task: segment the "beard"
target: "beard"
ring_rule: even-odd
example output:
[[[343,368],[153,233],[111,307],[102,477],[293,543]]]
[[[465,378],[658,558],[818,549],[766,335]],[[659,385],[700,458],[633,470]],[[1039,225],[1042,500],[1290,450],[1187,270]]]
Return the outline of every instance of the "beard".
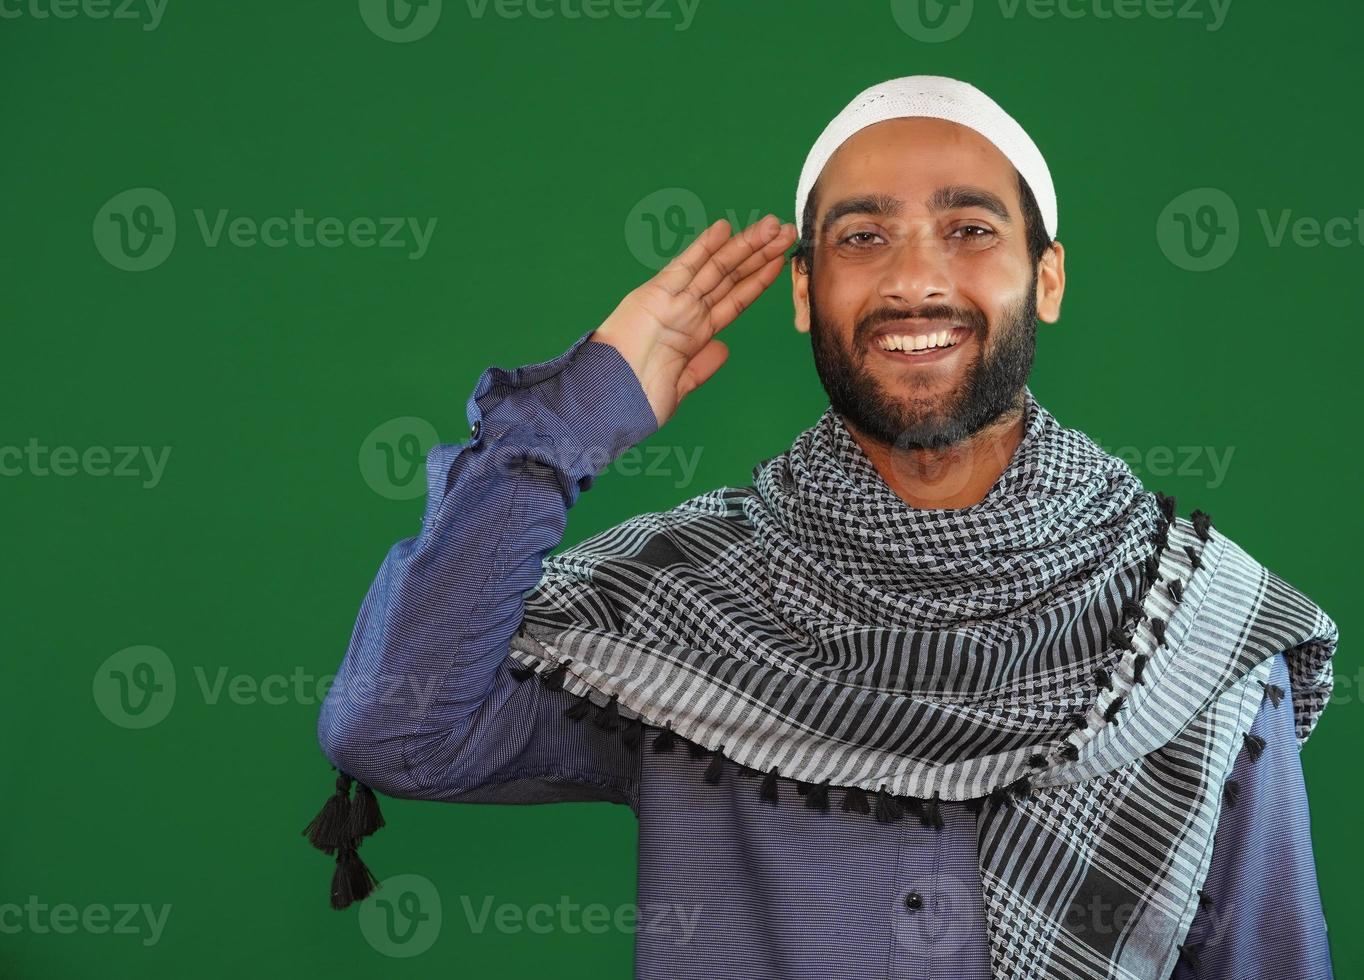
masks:
[[[905,311],[885,309],[869,315],[856,325],[850,347],[841,343],[837,330],[820,315],[811,274],[809,293],[812,350],[818,375],[836,412],[870,439],[889,447],[903,449],[941,449],[968,439],[1019,406],[1036,351],[1036,268],[1023,298],[1006,309],[992,330],[982,312],[945,306],[925,306],[914,311],[920,318],[964,325],[977,341],[976,353],[954,390],[943,396],[909,390],[889,391],[867,366],[870,333],[880,323],[905,317]]]

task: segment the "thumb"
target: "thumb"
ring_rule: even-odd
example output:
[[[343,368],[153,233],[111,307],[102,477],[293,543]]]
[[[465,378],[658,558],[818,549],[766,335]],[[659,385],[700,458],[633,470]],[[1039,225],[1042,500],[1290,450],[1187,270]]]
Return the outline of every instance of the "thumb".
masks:
[[[729,355],[729,348],[720,340],[712,339],[696,354],[691,359],[684,368],[678,382],[677,392],[679,400],[704,383],[724,364]]]

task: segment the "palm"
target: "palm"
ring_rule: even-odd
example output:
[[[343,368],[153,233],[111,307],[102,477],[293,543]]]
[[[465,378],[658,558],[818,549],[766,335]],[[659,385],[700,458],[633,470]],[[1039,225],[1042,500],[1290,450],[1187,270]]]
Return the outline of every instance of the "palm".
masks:
[[[710,377],[724,363],[729,349],[714,336],[738,317],[776,278],[785,260],[784,252],[794,239],[795,227],[764,219],[731,238],[726,220],[715,222],[654,277],[627,295],[592,337],[615,346],[635,372],[661,426],[674,413],[680,400]]]

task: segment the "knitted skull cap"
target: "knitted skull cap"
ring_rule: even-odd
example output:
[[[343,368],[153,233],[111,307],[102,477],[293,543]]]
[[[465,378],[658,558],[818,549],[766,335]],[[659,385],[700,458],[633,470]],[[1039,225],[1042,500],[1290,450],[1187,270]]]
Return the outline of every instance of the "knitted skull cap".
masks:
[[[1054,239],[1057,231],[1057,202],[1050,172],[1039,149],[1021,126],[993,100],[971,84],[943,76],[913,75],[881,82],[862,91],[842,111],[829,122],[808,153],[798,181],[795,214],[801,236],[805,238],[804,213],[807,197],[831,156],[851,136],[870,125],[890,119],[908,117],[929,117],[947,120],[971,128],[991,142],[1017,168],[1033,192],[1048,235]]]

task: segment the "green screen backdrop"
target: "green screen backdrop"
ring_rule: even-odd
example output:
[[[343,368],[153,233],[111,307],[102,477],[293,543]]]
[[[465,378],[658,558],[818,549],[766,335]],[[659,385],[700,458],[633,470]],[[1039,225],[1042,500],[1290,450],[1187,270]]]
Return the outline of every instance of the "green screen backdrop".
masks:
[[[4,385],[0,386],[5,621],[0,709],[0,976],[22,978],[631,976],[636,824],[628,808],[595,802],[522,807],[381,800],[389,825],[363,848],[374,874],[422,903],[412,922],[385,919],[371,904],[335,913],[326,902],[332,863],[298,834],[330,790],[332,774],[314,738],[320,699],[343,655],[362,596],[389,546],[419,529],[422,450],[466,438],[465,401],[480,371],[555,356],[711,221],[790,214],[800,164],[821,127],[862,87],[906,73],[948,74],[977,84],[1019,119],[1046,154],[1057,185],[1069,280],[1061,322],[1043,326],[1033,385],[1044,405],[1129,461],[1148,484],[1211,513],[1219,528],[1330,611],[1342,628],[1335,697],[1302,756],[1337,977],[1364,976],[1359,890],[1360,576],[1359,328],[1352,307],[1363,268],[1358,4],[1306,0],[1291,5],[1222,0],[783,0],[360,0],[0,0]],[[783,276],[728,332],[730,363],[649,441],[611,466],[571,513],[567,542],[722,484],[746,483],[753,464],[786,448],[826,405]]]

